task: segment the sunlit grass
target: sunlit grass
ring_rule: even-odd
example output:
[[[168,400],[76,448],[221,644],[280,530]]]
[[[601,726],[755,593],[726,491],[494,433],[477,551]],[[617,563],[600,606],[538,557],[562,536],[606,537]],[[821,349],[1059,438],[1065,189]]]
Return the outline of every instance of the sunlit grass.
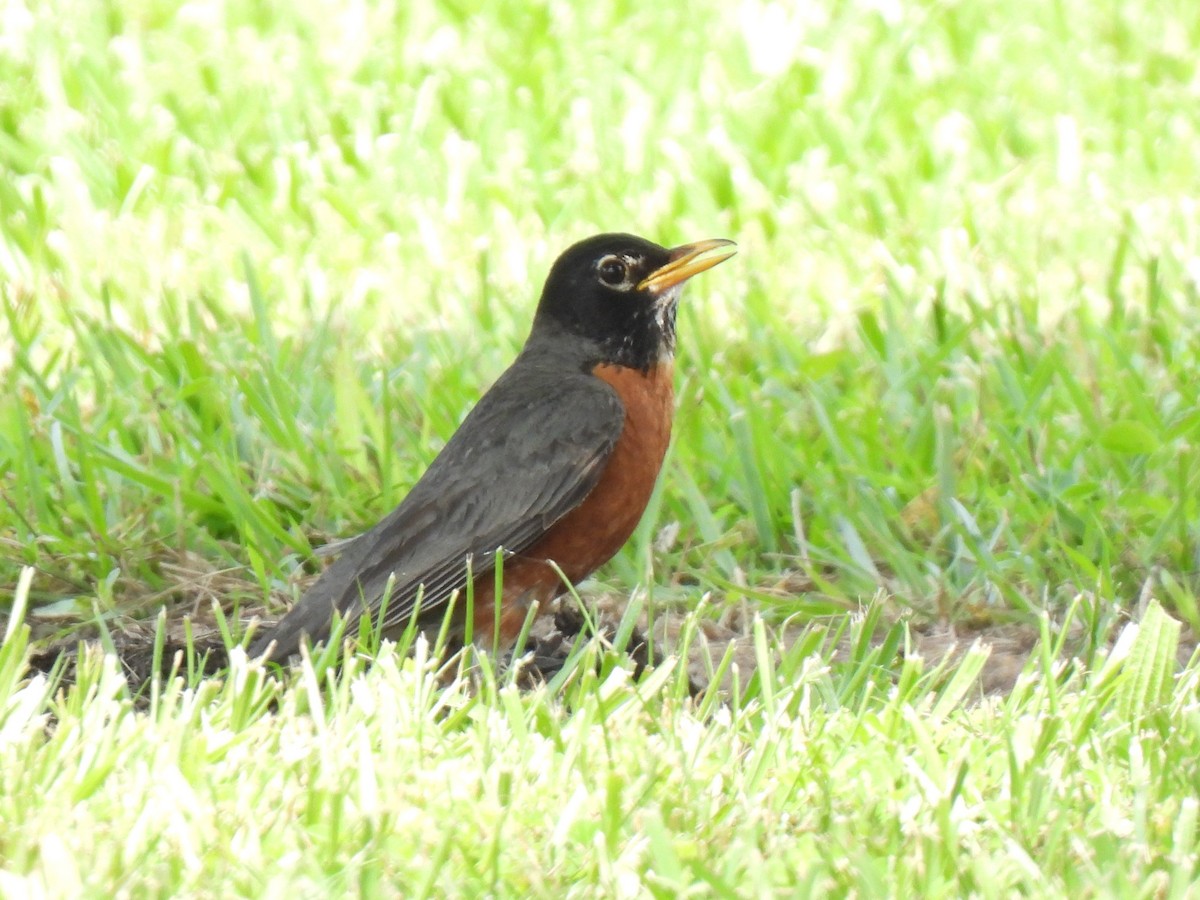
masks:
[[[706,588],[758,581],[808,562],[818,608],[847,609],[879,587],[925,613],[1031,611],[1086,591],[1123,604],[1162,568],[1192,597],[1196,467],[1186,450],[1200,421],[1188,394],[1196,359],[1195,155],[1181,151],[1198,126],[1187,86],[1186,17],[1128,20],[1118,8],[894,7],[841,6],[799,14],[749,3],[684,14],[614,6],[580,10],[500,4],[483,17],[418,5],[299,5],[269,16],[222,4],[112,5],[103,17],[66,3],[22,15],[6,58],[2,270],[9,328],[1,452],[7,464],[8,580],[27,562],[70,580],[38,579],[34,596],[82,595],[115,576],[115,604],[160,585],[153,562],[167,551],[199,551],[221,568],[244,567],[262,600],[289,576],[279,562],[305,552],[307,537],[362,527],[401,494],[522,340],[544,269],[565,244],[595,229],[631,229],[666,242],[720,235],[740,241],[740,260],[694,288],[682,318],[680,426],[660,501],[612,573],[623,586],[687,570]],[[650,539],[672,521],[682,525],[674,548],[651,555]]]
[[[587,651],[562,686],[525,691],[489,673],[439,675],[422,642],[406,657],[386,646],[367,671],[352,657],[340,676],[305,666],[285,685],[235,651],[227,678],[157,683],[144,713],[131,707],[114,656],[85,658],[73,691],[57,694],[42,676],[18,683],[22,634],[0,649],[0,686],[8,698],[0,718],[0,812],[23,825],[5,837],[3,883],[8,893],[42,889],[63,895],[122,888],[161,895],[219,890],[222,894],[392,892],[419,896],[487,892],[524,895],[676,893],[691,890],[736,895],[805,891],[936,896],[1150,892],[1183,897],[1196,886],[1196,666],[1174,680],[1177,628],[1156,608],[1138,632],[1131,628],[1091,677],[1064,673],[1053,660],[1033,662],[1007,698],[961,705],[986,654],[976,647],[954,670],[930,670],[912,656],[894,673],[880,667],[858,622],[851,628],[856,658],[837,664],[820,629],[811,633],[810,652],[767,661],[731,703],[687,701],[687,681],[670,660],[637,684],[619,655]]]

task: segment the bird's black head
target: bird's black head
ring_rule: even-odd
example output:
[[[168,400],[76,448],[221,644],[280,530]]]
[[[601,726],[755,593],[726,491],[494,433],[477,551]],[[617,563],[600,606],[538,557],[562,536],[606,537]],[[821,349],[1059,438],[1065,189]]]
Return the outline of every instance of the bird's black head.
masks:
[[[684,281],[732,256],[736,246],[728,240],[709,240],[670,249],[629,234],[603,234],[580,241],[564,252],[554,264],[547,279],[537,311],[533,330],[555,326],[597,345],[597,361],[647,370],[674,353],[676,307]]]

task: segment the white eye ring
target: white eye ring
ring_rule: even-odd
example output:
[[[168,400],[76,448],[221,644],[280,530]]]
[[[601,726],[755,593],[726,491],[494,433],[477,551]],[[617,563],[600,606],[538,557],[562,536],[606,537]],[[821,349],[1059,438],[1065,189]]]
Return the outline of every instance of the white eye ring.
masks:
[[[596,266],[599,280],[607,286],[623,290],[627,290],[632,286],[629,277],[630,264],[628,260],[618,255],[611,254],[605,256],[599,260]]]

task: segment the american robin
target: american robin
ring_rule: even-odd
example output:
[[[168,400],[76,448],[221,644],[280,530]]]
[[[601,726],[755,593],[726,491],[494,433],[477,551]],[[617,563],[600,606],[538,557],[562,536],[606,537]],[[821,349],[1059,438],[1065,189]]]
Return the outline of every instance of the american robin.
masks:
[[[633,235],[604,234],[578,242],[559,257],[546,280],[529,337],[515,361],[487,391],[403,501],[377,525],[354,540],[283,619],[255,640],[249,653],[281,662],[297,651],[304,634],[314,643],[328,638],[335,611],[351,626],[364,614],[372,614],[382,635],[404,631],[416,613],[417,627],[439,628],[450,604],[473,581],[473,634],[507,648],[516,640],[535,600],[541,610],[573,584],[610,559],[630,536],[645,510],[668,446],[673,415],[673,364],[677,304],[684,281],[734,255],[736,246],[728,240],[709,240],[668,249]],[[465,603],[460,595],[452,621],[459,639],[467,634]],[[497,550],[502,557],[500,609],[495,604]],[[386,607],[381,600],[394,576]]]

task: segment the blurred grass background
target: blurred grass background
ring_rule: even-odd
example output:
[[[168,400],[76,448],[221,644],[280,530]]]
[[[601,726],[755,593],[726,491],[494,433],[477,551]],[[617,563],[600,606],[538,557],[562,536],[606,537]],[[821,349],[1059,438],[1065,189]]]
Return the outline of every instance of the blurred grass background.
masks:
[[[639,583],[691,603],[708,589],[733,602],[748,595],[775,616],[851,609],[882,591],[900,608],[957,621],[989,622],[1060,606],[1081,592],[1098,612],[1155,592],[1197,627],[1197,283],[1200,12],[1181,0],[1146,8],[1123,3],[732,3],[663,8],[643,4],[447,3],[9,2],[0,7],[0,466],[0,584],[12,587],[21,565],[36,565],[35,607],[64,619],[191,605],[218,574],[222,601],[279,599],[313,543],[369,525],[398,500],[523,340],[545,269],[568,243],[599,230],[630,230],[666,244],[717,236],[738,240],[741,255],[691,288],[681,315],[679,425],[662,488],[636,538],[601,578],[624,591]]]

